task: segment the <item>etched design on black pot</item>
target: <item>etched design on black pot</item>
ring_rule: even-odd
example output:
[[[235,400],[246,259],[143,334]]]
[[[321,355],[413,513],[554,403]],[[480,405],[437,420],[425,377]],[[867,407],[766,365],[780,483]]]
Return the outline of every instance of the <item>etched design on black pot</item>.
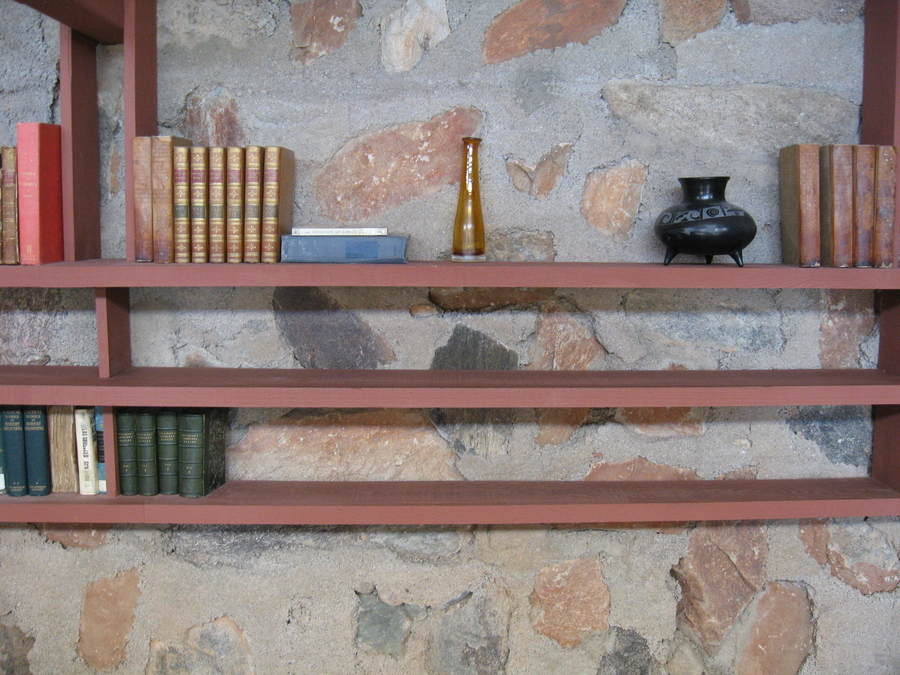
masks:
[[[657,219],[654,227],[657,235],[666,247],[664,264],[668,265],[677,254],[682,253],[704,256],[709,265],[715,255],[729,255],[739,266],[743,266],[742,250],[754,239],[757,229],[754,219],[744,210],[725,200],[725,189],[730,176],[712,177],[684,177],[678,179],[681,185],[683,201],[664,210]]]

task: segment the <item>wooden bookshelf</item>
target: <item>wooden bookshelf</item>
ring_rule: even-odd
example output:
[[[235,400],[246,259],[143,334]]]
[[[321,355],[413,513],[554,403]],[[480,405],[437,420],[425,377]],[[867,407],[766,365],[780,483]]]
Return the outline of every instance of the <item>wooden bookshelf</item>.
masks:
[[[110,494],[93,496],[58,494],[40,498],[0,496],[0,522],[39,522],[353,525],[360,524],[584,524],[635,522],[884,516],[900,516],[900,269],[807,269],[778,265],[553,262],[461,264],[437,261],[392,265],[190,265],[135,263],[132,218],[131,142],[134,136],[156,134],[156,9],[154,0],[26,0],[29,5],[61,21],[61,114],[64,150],[66,262],[38,267],[0,266],[0,288],[93,288],[97,316],[98,367],[0,366],[0,404],[103,405],[108,463],[116,466],[114,410],[118,406],[314,407],[351,408],[772,406],[791,405],[872,405],[874,425],[871,471],[869,477],[641,482],[537,481],[331,482],[231,481],[204,498],[118,496],[115,470],[108,475]],[[130,324],[130,288],[235,287],[376,287],[754,289],[872,289],[880,315],[880,348],[877,368],[836,370],[572,372],[476,371],[208,369],[132,367]],[[95,42],[125,44],[126,260],[100,260],[99,221],[94,215],[99,169],[74,171],[74,157],[96,151],[96,67],[91,56]],[[900,58],[900,11],[894,1],[874,0],[867,5],[862,143],[900,144]]]

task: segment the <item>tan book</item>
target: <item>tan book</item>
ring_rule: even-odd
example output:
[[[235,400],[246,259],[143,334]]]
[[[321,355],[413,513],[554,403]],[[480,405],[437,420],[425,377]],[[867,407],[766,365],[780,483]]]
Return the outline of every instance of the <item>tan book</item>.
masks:
[[[854,267],[873,267],[875,216],[875,179],[876,145],[853,145],[853,251]]]
[[[261,244],[261,263],[278,263],[280,258],[281,238],[282,234],[290,234],[292,222],[293,192],[295,167],[294,156],[291,150],[277,146],[266,146],[264,154],[263,194],[263,206]]]
[[[47,406],[47,423],[50,451],[52,492],[79,492],[79,481],[77,461],[77,446],[75,432],[74,406]]]
[[[133,190],[135,260],[139,262],[150,262],[156,258],[156,251],[154,246],[153,227],[152,159],[152,136],[138,136],[133,139]]]
[[[2,220],[2,258],[3,264],[19,264],[18,213],[17,172],[17,149],[13,146],[5,146],[0,152],[0,190],[3,194],[0,216]]]
[[[209,219],[208,214],[209,184],[209,157],[208,148],[200,146],[190,148],[190,179],[191,263],[207,263],[209,258]]]
[[[187,139],[174,136],[153,136],[151,144],[152,162],[152,185],[154,260],[161,262],[172,262],[175,258],[173,251],[175,245],[174,228],[174,148],[190,146],[191,142]]]
[[[805,267],[818,267],[821,261],[820,232],[820,169],[819,146],[814,144],[797,144],[780,149],[779,157],[779,176],[782,252],[782,261],[787,264]]]
[[[873,242],[873,266],[880,268],[889,268],[895,266],[895,230],[896,170],[897,150],[896,146],[877,146],[876,151],[875,186],[875,220]]]
[[[244,211],[244,147],[228,147],[227,151],[226,184],[226,260],[230,263],[238,263],[243,262],[243,233]]]
[[[209,152],[209,197],[208,206],[209,228],[209,262],[216,263],[224,263],[226,259],[226,147],[210,147]]]
[[[243,261],[251,263],[261,262],[261,224],[263,191],[262,190],[262,165],[264,148],[260,146],[248,146],[245,150],[245,170],[244,239],[244,250]]]
[[[175,254],[174,261],[178,263],[189,263],[191,259],[191,230],[190,207],[190,165],[189,148],[185,146],[174,147],[173,157],[174,241]]]
[[[832,145],[820,147],[821,242],[822,250],[822,265],[832,267],[850,267],[854,266],[853,248],[853,145]]]

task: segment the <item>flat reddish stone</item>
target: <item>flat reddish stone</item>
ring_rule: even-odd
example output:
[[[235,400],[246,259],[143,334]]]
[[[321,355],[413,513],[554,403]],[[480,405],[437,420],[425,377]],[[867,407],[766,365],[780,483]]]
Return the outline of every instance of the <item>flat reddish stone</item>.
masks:
[[[487,64],[497,64],[542,49],[553,49],[575,42],[585,44],[608,27],[617,24],[627,0],[522,0],[497,16],[486,32],[483,44],[483,61]]]
[[[185,111],[185,135],[197,145],[208,146],[246,146],[246,136],[239,117],[237,101],[233,94],[223,87],[217,87],[205,93],[196,90],[188,96]]]
[[[636,480],[695,480],[700,479],[694,470],[677,467],[651,462],[642,456],[634,459],[616,463],[604,462],[595,463],[585,476],[584,480],[593,481]]]
[[[584,424],[591,411],[591,408],[550,408],[537,410],[538,418],[539,432],[535,439],[535,443],[540,446],[563,443],[569,439],[574,431]]]
[[[125,659],[129,635],[135,618],[134,613],[140,593],[139,584],[140,578],[136,568],[121,573],[115,577],[97,580],[88,584],[84,594],[77,650],[79,654],[89,666],[97,670],[113,669]]]
[[[435,192],[445,185],[459,183],[462,158],[462,137],[473,136],[483,120],[483,113],[477,109],[458,107],[424,122],[410,122],[362,136],[348,142],[320,171],[314,182],[314,195],[325,217],[345,222],[362,220],[423,195]]]
[[[555,188],[559,181],[566,173],[570,157],[574,150],[574,146],[570,143],[560,143],[543,156],[534,167],[530,166],[522,160],[507,160],[507,172],[511,179],[515,188],[539,199],[547,198]]]
[[[629,236],[635,224],[640,204],[641,196],[647,173],[647,167],[638,160],[627,160],[610,168],[596,169],[588,174],[583,190],[581,205],[581,213],[590,226],[599,233],[617,240],[624,240]]]
[[[716,27],[727,9],[727,0],[661,0],[661,31],[662,39],[669,44],[676,45],[705,31]]]
[[[750,623],[738,638],[738,647],[735,662],[735,675],[796,675],[814,648],[814,625],[810,600],[805,590],[796,584],[783,582],[773,582],[768,584],[753,610]]]
[[[429,299],[444,311],[479,311],[489,309],[495,309],[512,306],[531,305],[547,300],[554,295],[554,289],[504,288],[442,288],[429,290]]]
[[[556,640],[565,647],[576,646],[592,633],[606,630],[609,626],[610,592],[603,578],[599,559],[592,557],[572,560],[544,568],[536,576],[531,597],[533,626],[535,630]]]
[[[100,524],[43,524],[40,531],[47,539],[59,543],[66,548],[95,549],[105,544],[107,540],[107,533],[110,525]]]
[[[763,527],[754,523],[712,523],[698,526],[690,536],[688,554],[671,569],[682,590],[682,596],[677,605],[677,619],[679,628],[695,637],[699,644],[710,654],[715,651],[743,609],[765,582],[765,566],[768,550],[768,544]]]
[[[532,361],[527,368],[533,370],[586,370],[598,359],[605,357],[606,351],[590,330],[570,314],[556,300],[550,300],[542,307],[536,331],[537,337]]]
[[[294,36],[294,46],[293,57],[306,65],[318,58],[335,52],[345,43],[356,22],[362,15],[362,8],[358,0],[299,0],[291,4],[292,27]]]
[[[618,408],[615,413],[614,419],[621,424],[642,435],[657,437],[692,436],[698,436],[705,433],[705,425],[697,409],[685,407],[649,407],[647,408]]]
[[[871,332],[876,324],[871,291],[845,290],[828,290],[825,294],[827,306],[821,322],[820,353],[820,360],[822,368],[854,368],[860,366],[860,344]]]

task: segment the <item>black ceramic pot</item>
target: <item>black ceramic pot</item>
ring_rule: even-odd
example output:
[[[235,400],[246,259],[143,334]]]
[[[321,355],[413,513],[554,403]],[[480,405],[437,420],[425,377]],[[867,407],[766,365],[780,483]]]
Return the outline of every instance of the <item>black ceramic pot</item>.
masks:
[[[742,250],[755,238],[757,228],[754,220],[747,212],[725,201],[725,189],[730,176],[713,177],[687,177],[678,179],[682,187],[683,201],[663,211],[655,222],[655,232],[666,247],[664,264],[668,265],[678,253],[705,256],[707,263],[711,263],[714,255],[729,255],[739,266],[743,266]]]

